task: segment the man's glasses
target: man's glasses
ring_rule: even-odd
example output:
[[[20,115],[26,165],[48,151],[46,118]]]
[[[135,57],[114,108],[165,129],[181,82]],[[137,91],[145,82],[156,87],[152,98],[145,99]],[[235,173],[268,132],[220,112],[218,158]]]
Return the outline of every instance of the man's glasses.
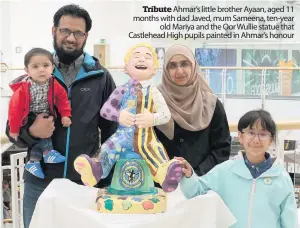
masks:
[[[179,63],[173,62],[169,62],[168,66],[167,64],[167,69],[170,70],[177,70],[178,67],[183,68],[181,69],[186,68],[187,68],[191,66],[191,63],[189,61],[185,60],[181,61]]]
[[[270,139],[271,137],[271,135],[267,133],[257,133],[250,131],[244,131],[246,132],[242,132],[245,136],[246,138],[250,140],[254,138],[257,135],[261,141],[265,141]]]
[[[85,37],[86,33],[79,31],[75,31],[73,32],[66,28],[60,28],[59,31],[62,36],[67,37],[71,35],[72,33],[76,39],[81,39]]]

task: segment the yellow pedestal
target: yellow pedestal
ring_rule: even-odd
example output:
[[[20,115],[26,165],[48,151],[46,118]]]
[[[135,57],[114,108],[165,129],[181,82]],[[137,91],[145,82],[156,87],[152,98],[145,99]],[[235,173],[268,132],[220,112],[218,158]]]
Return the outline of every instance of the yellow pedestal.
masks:
[[[100,189],[98,192],[98,196],[96,201],[97,207],[98,212],[104,213],[125,214],[152,214],[165,212],[166,208],[166,196],[165,192],[161,189],[157,188],[158,192],[157,194],[132,195],[115,195],[107,193],[106,189]]]

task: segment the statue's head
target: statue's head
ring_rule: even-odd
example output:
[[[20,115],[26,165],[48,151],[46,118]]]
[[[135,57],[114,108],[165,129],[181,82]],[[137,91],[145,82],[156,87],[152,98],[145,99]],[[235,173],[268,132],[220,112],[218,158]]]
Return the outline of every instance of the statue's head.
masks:
[[[136,45],[129,49],[124,59],[125,63],[125,70],[124,68],[125,73],[129,75],[132,78],[139,81],[149,80],[150,79],[154,76],[159,65],[156,52],[155,52],[154,48],[150,45],[145,43],[141,43]]]

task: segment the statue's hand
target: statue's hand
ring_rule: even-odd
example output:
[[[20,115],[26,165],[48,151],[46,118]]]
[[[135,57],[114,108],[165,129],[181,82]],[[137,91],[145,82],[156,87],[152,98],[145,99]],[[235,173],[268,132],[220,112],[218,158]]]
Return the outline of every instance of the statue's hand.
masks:
[[[122,110],[121,109],[118,121],[122,126],[129,127],[133,126],[135,122],[135,115],[129,112],[129,109],[131,108],[126,108]]]
[[[150,112],[148,111],[150,110],[145,109],[143,113],[139,114],[137,114],[135,120],[135,124],[138,128],[142,128],[153,127],[154,125],[154,114]]]

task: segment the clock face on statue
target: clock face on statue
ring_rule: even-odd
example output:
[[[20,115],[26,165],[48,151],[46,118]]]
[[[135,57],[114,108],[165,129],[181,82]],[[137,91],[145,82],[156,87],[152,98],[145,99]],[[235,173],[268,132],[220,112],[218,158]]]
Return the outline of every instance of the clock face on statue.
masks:
[[[134,160],[132,161],[126,161],[122,167],[121,166],[120,184],[124,189],[129,190],[135,190],[139,189],[143,186],[144,182],[145,174],[142,166],[138,161]]]

